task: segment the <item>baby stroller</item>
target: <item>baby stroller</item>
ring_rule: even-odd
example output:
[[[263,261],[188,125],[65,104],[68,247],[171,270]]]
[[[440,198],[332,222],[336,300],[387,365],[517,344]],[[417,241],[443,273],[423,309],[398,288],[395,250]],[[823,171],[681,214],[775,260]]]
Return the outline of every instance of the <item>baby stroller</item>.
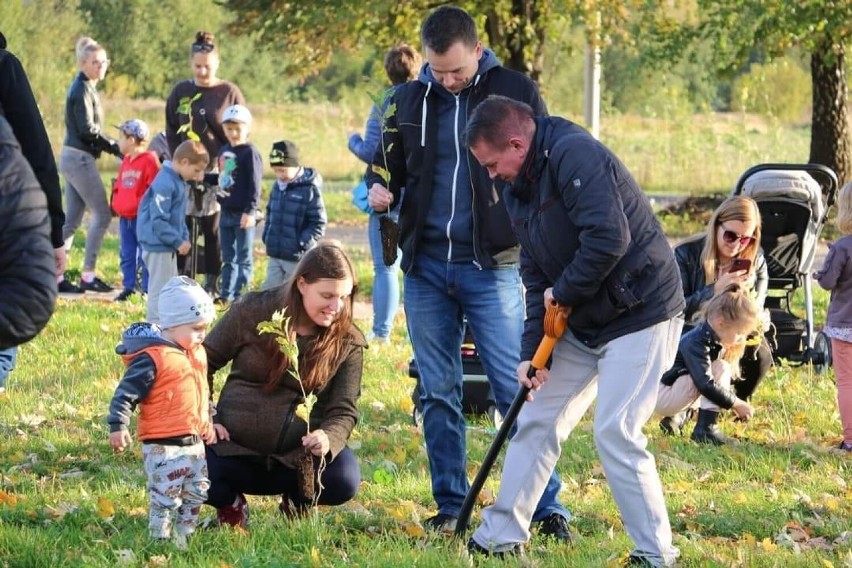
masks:
[[[461,348],[463,379],[462,383],[463,391],[462,405],[464,414],[486,414],[496,429],[502,424],[502,416],[497,408],[495,399],[472,338],[469,326],[465,321],[463,341]],[[420,375],[415,359],[410,359],[408,375],[417,381],[411,395],[414,406],[412,413],[412,420],[416,426],[422,427],[422,407],[419,394],[420,386]]]
[[[817,164],[762,164],[750,168],[739,178],[733,191],[734,195],[742,194],[754,199],[759,209],[762,223],[761,246],[766,259],[769,276],[768,292],[764,307],[769,310],[771,322],[770,330],[767,335],[775,359],[785,359],[790,363],[799,365],[811,363],[816,373],[822,373],[831,363],[830,341],[822,332],[814,334],[814,326],[811,271],[817,248],[818,239],[826,221],[829,209],[834,202],[838,184],[836,175],[830,168]],[[801,286],[804,290],[805,320],[792,313],[791,297]]]

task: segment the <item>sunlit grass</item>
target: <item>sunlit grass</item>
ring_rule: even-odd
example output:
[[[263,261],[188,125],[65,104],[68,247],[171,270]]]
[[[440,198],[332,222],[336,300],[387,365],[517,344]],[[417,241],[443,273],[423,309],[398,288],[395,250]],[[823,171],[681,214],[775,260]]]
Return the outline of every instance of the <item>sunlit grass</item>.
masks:
[[[466,566],[460,542],[424,533],[421,521],[435,513],[422,434],[411,421],[413,380],[406,375],[411,352],[402,317],[398,317],[390,345],[372,345],[366,352],[360,421],[350,441],[360,461],[363,481],[358,497],[346,506],[322,509],[307,519],[290,523],[279,516],[275,497],[251,497],[252,525],[248,535],[230,530],[199,530],[186,553],[147,539],[147,501],[138,442],[129,452],[114,456],[107,443],[106,409],[123,367],[114,349],[124,327],[144,317],[144,303],[61,299],[54,317],[38,338],[21,349],[19,364],[0,403],[0,567],[103,566]],[[775,367],[757,393],[755,419],[746,426],[723,417],[722,430],[741,441],[737,446],[710,448],[693,444],[688,438],[662,437],[653,419],[646,428],[650,449],[656,456],[682,566],[848,566],[852,557],[849,520],[852,516],[852,460],[832,449],[840,439],[833,372],[818,377],[807,368]],[[607,487],[594,446],[591,422],[583,419],[564,447],[558,470],[563,483],[562,501],[572,509],[578,541],[572,548],[533,541],[526,561],[484,561],[481,566],[616,566],[631,546]],[[495,431],[484,417],[471,417],[469,475],[474,476]],[[116,237],[108,236],[99,268],[114,283],[118,278]],[[373,273],[367,250],[344,242],[366,287]],[[357,223],[359,212],[346,213],[346,192],[332,190],[326,201]],[[499,462],[481,494],[481,504],[491,502],[499,489]],[[814,302],[822,315],[827,295],[817,289]],[[256,284],[265,261],[257,246]],[[205,507],[203,518],[209,523],[213,511]],[[358,320],[362,329],[369,329],[369,320]]]

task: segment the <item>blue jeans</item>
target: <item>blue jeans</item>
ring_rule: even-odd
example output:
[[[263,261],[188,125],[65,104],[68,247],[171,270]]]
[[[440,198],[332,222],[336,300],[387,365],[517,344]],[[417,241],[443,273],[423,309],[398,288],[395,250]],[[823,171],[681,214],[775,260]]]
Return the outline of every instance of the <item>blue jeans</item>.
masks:
[[[255,226],[244,229],[240,228],[240,220],[243,212],[222,209],[220,220],[220,240],[223,260],[221,292],[220,296],[225,299],[231,301],[239,297],[243,288],[251,283],[253,267],[252,249],[255,233]]]
[[[18,352],[18,346],[0,350],[0,388],[4,388],[7,379],[12,370],[15,368],[17,352]]]
[[[409,331],[420,376],[420,398],[423,409],[423,428],[430,465],[433,496],[441,513],[457,517],[469,487],[466,462],[466,426],[462,408],[463,395],[461,349],[463,330],[463,316],[467,318],[479,355],[501,413],[505,415],[519,388],[515,370],[519,363],[524,314],[520,277],[516,267],[481,270],[471,263],[449,263],[419,255],[414,260],[411,270],[404,277],[404,305]],[[553,470],[532,519],[538,521],[556,513],[570,519],[568,511],[556,500],[561,484]]]
[[[399,289],[398,272],[401,259],[401,251],[397,251],[397,261],[391,266],[385,266],[383,258],[380,228],[380,214],[372,213],[369,217],[368,235],[371,255],[373,260],[374,274],[372,295],[373,309],[373,317],[372,332],[377,337],[387,338],[391,333],[395,316],[399,305]],[[392,213],[393,218],[398,216]]]
[[[122,273],[122,282],[124,290],[136,290],[136,279],[138,266],[142,268],[142,291],[147,293],[148,285],[148,271],[142,259],[142,251],[138,243],[136,232],[136,218],[131,219],[119,218],[119,225],[120,249],[120,266]]]

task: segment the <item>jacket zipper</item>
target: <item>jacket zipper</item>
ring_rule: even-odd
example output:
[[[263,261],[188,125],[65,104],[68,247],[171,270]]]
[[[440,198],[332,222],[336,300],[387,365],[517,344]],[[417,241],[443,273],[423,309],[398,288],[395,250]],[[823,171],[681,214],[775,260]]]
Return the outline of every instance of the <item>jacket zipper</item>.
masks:
[[[458,135],[459,116],[460,104],[460,93],[454,95],[455,102],[454,133],[454,140],[457,159],[453,174],[453,180],[451,190],[451,212],[450,217],[446,226],[446,233],[448,240],[447,262],[451,262],[453,257],[452,253],[453,249],[453,243],[451,235],[451,230],[455,212],[455,203],[457,194],[458,174],[461,159],[460,148],[460,143]]]

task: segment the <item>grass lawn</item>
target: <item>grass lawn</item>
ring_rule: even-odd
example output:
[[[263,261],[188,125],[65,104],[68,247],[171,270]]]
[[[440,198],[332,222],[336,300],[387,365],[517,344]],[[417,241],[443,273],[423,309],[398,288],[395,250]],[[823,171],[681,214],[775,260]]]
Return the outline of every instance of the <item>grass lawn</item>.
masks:
[[[411,352],[401,317],[389,344],[367,350],[361,404],[362,418],[350,442],[360,461],[363,483],[356,500],[342,507],[320,509],[307,518],[290,522],[280,516],[275,498],[249,497],[253,520],[249,532],[211,528],[197,532],[184,553],[167,544],[154,544],[147,538],[147,500],[138,442],[127,452],[114,456],[107,443],[106,409],[123,367],[113,350],[125,326],[144,318],[144,304],[138,298],[123,304],[91,300],[60,300],[54,318],[38,338],[21,349],[18,365],[8,384],[8,396],[0,400],[0,567],[104,566],[248,567],[259,566],[470,566],[461,542],[425,533],[421,520],[435,513],[422,434],[411,423],[413,380],[406,375]],[[682,566],[757,567],[852,567],[852,457],[836,452],[840,429],[833,372],[817,377],[806,367],[777,366],[757,392],[755,420],[745,426],[725,416],[721,427],[741,443],[720,449],[697,446],[685,438],[664,438],[654,418],[646,427],[650,451],[656,456]],[[485,560],[481,566],[617,566],[631,546],[607,487],[594,446],[591,422],[586,418],[565,444],[558,469],[563,485],[561,499],[572,511],[577,543],[571,548],[533,540],[526,560]],[[483,417],[471,417],[469,474],[474,475],[495,431]],[[98,267],[108,281],[118,282],[117,241],[109,235]],[[367,250],[344,243],[354,258],[366,299],[372,271]],[[328,207],[340,212],[340,223],[359,224],[346,207],[346,191],[329,191]],[[491,502],[499,489],[499,463],[480,497],[481,505]],[[815,300],[818,323],[822,321],[827,296],[817,290]],[[72,254],[72,266],[81,263],[81,240]],[[255,284],[262,279],[264,260],[259,253]],[[209,523],[214,510],[204,507],[202,518]]]

